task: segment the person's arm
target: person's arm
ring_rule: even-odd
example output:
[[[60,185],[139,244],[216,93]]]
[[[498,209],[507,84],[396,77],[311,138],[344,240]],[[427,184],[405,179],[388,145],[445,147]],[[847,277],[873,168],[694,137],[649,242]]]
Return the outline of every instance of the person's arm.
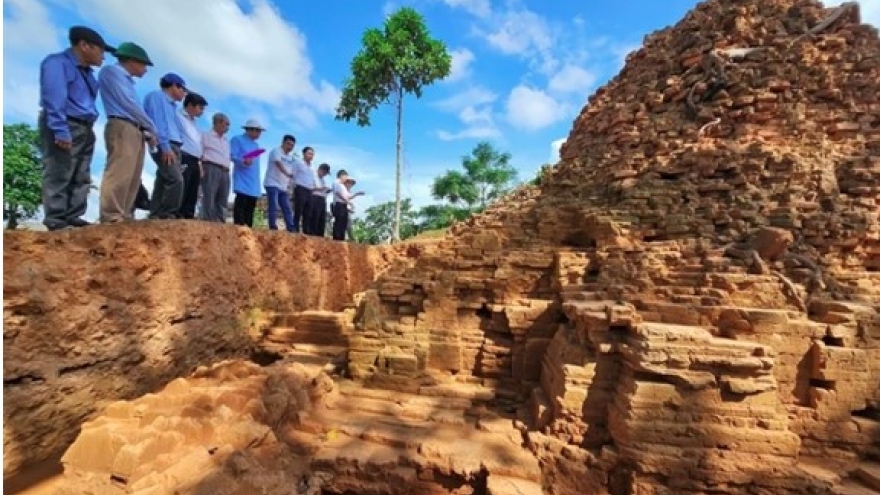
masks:
[[[67,76],[64,61],[61,57],[54,57],[50,56],[45,59],[41,65],[40,80],[41,101],[45,112],[47,126],[54,134],[56,143],[70,143],[72,139],[67,119],[65,108],[68,97]]]
[[[156,92],[152,92],[145,97],[143,106],[145,113],[156,125],[156,137],[158,142],[158,146],[161,152],[166,153],[171,151],[169,134],[169,130],[165,121],[162,117],[165,109],[161,106],[164,102],[161,93]]]
[[[130,82],[127,79],[122,70],[117,70],[112,66],[108,66],[101,70],[99,74],[99,88],[103,98],[109,98],[113,100],[131,117],[136,121],[136,123],[148,131],[154,136],[158,135],[156,127],[152,120],[137,103],[133,91],[129,92],[127,88]]]
[[[231,159],[235,167],[239,167],[244,166],[243,160],[244,150],[239,137],[234,137],[230,142],[230,149]]]

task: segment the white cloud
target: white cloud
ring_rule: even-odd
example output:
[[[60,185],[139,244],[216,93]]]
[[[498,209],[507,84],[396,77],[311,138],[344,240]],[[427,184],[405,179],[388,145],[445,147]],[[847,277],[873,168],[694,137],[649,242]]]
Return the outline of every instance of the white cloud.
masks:
[[[39,63],[24,63],[25,59],[60,50],[62,46],[60,32],[51,20],[50,12],[43,3],[31,0],[10,0],[4,3],[4,76],[3,87],[5,108],[4,114],[8,113],[11,117],[35,125],[39,109]]]
[[[453,8],[459,8],[477,17],[486,17],[490,15],[492,11],[491,9],[490,0],[443,0],[445,4]]]
[[[541,16],[530,10],[524,8],[516,10],[508,10],[495,16],[489,28],[479,28],[475,31],[484,38],[490,46],[504,54],[518,56],[528,61],[533,69],[546,73],[556,70],[559,62],[555,52],[561,47],[555,42],[557,37],[548,22]]]
[[[438,108],[445,111],[458,112],[468,107],[490,104],[497,99],[497,94],[481,86],[470,86],[467,90],[461,91],[450,97],[439,101],[433,104]]]
[[[561,93],[571,93],[586,94],[592,89],[597,80],[596,75],[584,68],[573,65],[565,65],[562,69],[550,78],[548,85],[550,91]]]
[[[470,67],[475,58],[474,54],[468,48],[461,48],[463,49],[453,50],[450,53],[452,59],[450,75],[444,80],[447,82],[457,82],[467,77],[470,73]]]
[[[4,4],[4,39],[5,49],[20,52],[44,53],[56,51],[61,47],[59,32],[50,19],[50,14],[45,5],[38,1],[30,0],[6,0]]]
[[[518,85],[511,90],[506,103],[506,116],[509,123],[516,128],[529,131],[534,131],[542,129],[564,118],[568,110],[565,106],[543,91],[524,85]]]
[[[446,99],[435,103],[436,107],[446,112],[455,113],[464,126],[462,130],[453,132],[446,130],[438,130],[435,135],[440,139],[446,141],[461,139],[482,139],[499,137],[501,134],[495,123],[492,112],[492,105],[497,99],[497,94],[480,86],[472,86],[466,90],[458,93]]]
[[[567,138],[561,138],[551,142],[550,146],[551,150],[549,163],[554,164],[559,162],[561,158],[560,154],[562,145],[567,141]]]
[[[84,20],[94,21],[117,39],[134,39],[147,50],[160,72],[173,71],[181,73],[191,87],[223,96],[242,97],[273,105],[286,106],[298,104],[323,114],[332,113],[338,103],[339,91],[326,81],[313,83],[313,66],[308,57],[305,36],[294,26],[286,22],[269,0],[250,0],[250,9],[246,14],[235,0],[153,0],[149,2],[121,2],[117,0],[73,0]]]
[[[436,134],[438,138],[443,141],[450,141],[464,139],[486,139],[497,138],[501,136],[501,134],[497,127],[493,125],[480,125],[470,126],[458,132],[451,132],[444,130],[438,130]]]

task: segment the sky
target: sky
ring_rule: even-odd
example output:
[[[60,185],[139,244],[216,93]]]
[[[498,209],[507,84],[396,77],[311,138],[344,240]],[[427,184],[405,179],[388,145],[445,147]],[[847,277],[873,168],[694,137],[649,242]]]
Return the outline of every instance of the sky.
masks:
[[[392,107],[381,107],[374,112],[370,128],[335,120],[335,107],[366,28],[380,27],[388,14],[401,6],[412,6],[422,14],[432,35],[445,43],[453,59],[451,76],[426,89],[421,99],[410,96],[404,100],[403,137],[404,149],[402,194],[418,206],[433,203],[429,187],[436,176],[461,167],[461,161],[481,139],[510,154],[521,180],[532,179],[542,164],[558,162],[558,150],[590,95],[622,69],[627,53],[639,48],[645,35],[675,23],[698,3],[693,0],[580,1],[564,0],[326,0],[317,2],[248,0],[4,0],[3,43],[3,124],[23,122],[35,125],[39,106],[39,64],[43,57],[67,47],[67,29],[73,25],[86,25],[99,31],[111,45],[132,40],[145,48],[156,65],[137,84],[140,97],[157,88],[159,77],[170,71],[184,76],[190,89],[204,95],[210,104],[199,126],[207,130],[212,113],[222,111],[232,118],[231,137],[239,133],[245,120],[257,117],[267,129],[259,142],[267,148],[279,145],[283,134],[295,134],[299,146],[314,146],[317,162],[348,170],[365,194],[357,210],[394,199],[395,123]],[[94,183],[99,185],[106,158],[101,117],[96,128],[98,141],[91,169]],[[862,20],[880,26],[880,0],[861,0]],[[147,156],[143,182],[151,191],[156,167]],[[90,195],[88,219],[95,220],[98,209],[97,193]],[[104,64],[116,62],[109,54]]]

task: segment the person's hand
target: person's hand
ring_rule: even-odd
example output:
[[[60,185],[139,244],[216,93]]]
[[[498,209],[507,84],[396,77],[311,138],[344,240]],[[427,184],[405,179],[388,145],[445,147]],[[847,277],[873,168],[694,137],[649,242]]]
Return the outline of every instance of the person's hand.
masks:
[[[252,164],[253,160],[252,158],[245,158],[244,160],[243,158],[243,163],[245,166],[249,166]]]
[[[55,145],[60,148],[65,150],[69,150],[72,146],[72,141],[68,140],[60,139],[56,139],[55,141]]]
[[[165,165],[173,165],[176,161],[176,157],[174,152],[172,151],[167,151],[162,153],[162,160]]]

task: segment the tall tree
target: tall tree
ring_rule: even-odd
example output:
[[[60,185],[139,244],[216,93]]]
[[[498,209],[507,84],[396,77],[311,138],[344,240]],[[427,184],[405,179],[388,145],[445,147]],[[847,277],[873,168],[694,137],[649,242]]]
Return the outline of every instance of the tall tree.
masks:
[[[375,205],[365,210],[364,218],[354,220],[353,227],[356,241],[369,244],[383,244],[393,239],[393,226],[396,206],[394,201]],[[400,234],[402,239],[406,239],[417,234],[416,214],[412,209],[410,198],[405,198],[400,203]]]
[[[22,220],[33,218],[41,204],[42,198],[42,170],[39,135],[37,131],[26,124],[13,124],[3,126],[3,216],[7,223],[7,229],[14,230]]]
[[[506,193],[517,178],[517,172],[510,164],[511,155],[506,152],[499,152],[489,143],[484,141],[477,144],[470,155],[462,157],[462,165],[464,169],[464,173],[454,170],[436,178],[432,186],[432,194],[436,199],[445,200],[455,204],[461,201],[471,207],[485,208],[488,203]]]
[[[392,240],[397,241],[401,239],[401,191],[403,99],[406,94],[413,94],[417,98],[421,97],[423,88],[448,76],[451,70],[451,58],[444,43],[432,38],[421,15],[414,8],[404,7],[395,12],[387,18],[382,29],[372,28],[365,32],[362,39],[363,47],[351,62],[351,77],[346,81],[337,111],[336,119],[347,121],[355,119],[359,126],[370,126],[370,113],[381,104],[392,103],[396,111],[396,175],[394,217],[392,231]]]

